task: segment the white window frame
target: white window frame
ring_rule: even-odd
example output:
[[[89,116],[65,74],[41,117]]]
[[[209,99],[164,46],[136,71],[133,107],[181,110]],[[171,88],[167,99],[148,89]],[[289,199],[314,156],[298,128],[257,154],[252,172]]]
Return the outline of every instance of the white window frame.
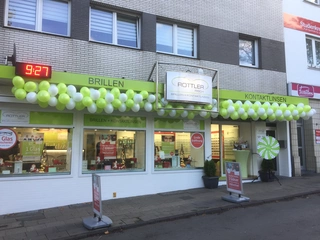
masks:
[[[90,41],[103,43],[105,44],[109,44],[126,47],[130,48],[139,49],[141,48],[141,43],[140,45],[141,39],[141,19],[139,16],[135,15],[131,15],[126,13],[110,11],[97,8],[90,7],[89,18],[89,37]],[[107,12],[112,13],[113,24],[112,25],[112,43],[107,42],[98,40],[92,39],[91,34],[91,10],[94,9]],[[136,22],[136,26],[137,30],[136,31],[137,40],[137,44],[136,48],[131,46],[118,44],[118,37],[117,28],[118,14],[125,16],[131,17],[135,17],[137,18]]]
[[[259,68],[259,43],[257,39],[254,39],[242,38],[240,36],[239,40],[239,44],[241,40],[246,41],[251,41],[253,44],[253,49],[254,53],[253,51],[254,59],[254,64],[246,64],[240,63],[240,58],[239,61],[239,65],[242,66],[257,68]],[[239,50],[240,52],[240,49]]]
[[[319,64],[317,64],[316,47],[315,43],[318,42],[320,43],[320,39],[319,38],[309,37],[311,36],[306,36],[306,40],[308,39],[312,41],[312,54],[313,64],[309,64],[308,59],[308,55],[307,58],[307,63],[309,68],[315,68],[320,69],[320,58],[319,60]],[[307,54],[307,49],[306,51],[306,56]]]
[[[35,30],[28,29],[24,28],[21,28],[13,26],[8,26],[8,22],[9,2],[11,0],[6,0],[5,3],[5,15],[4,26],[17,29],[24,29],[24,30],[40,32],[45,33],[62,36],[70,36],[71,22],[71,1],[69,0],[58,0],[58,1],[67,3],[68,5],[68,20],[67,35],[60,34],[49,32],[42,31],[42,17],[43,11],[42,13],[43,7],[43,0],[35,0],[37,1],[36,6],[36,13],[35,26]]]
[[[320,1],[318,0],[304,0],[304,1],[312,4],[320,6],[318,5],[320,5]],[[316,1],[318,2],[315,2]]]
[[[197,56],[197,30],[196,28],[184,26],[176,24],[168,23],[159,21],[159,22],[156,23],[163,24],[171,25],[173,30],[172,35],[173,39],[173,52],[168,52],[156,50],[156,52],[169,54],[182,56],[187,57],[196,58]],[[193,54],[192,56],[180,54],[178,52],[178,46],[177,42],[178,38],[178,28],[192,29],[193,31]]]

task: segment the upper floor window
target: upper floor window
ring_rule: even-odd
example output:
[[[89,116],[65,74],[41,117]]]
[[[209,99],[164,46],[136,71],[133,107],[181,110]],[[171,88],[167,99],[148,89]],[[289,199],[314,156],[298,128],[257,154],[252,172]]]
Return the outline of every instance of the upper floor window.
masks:
[[[257,40],[243,39],[239,39],[239,64],[243,66],[259,67],[258,60],[258,42]]]
[[[320,39],[308,38],[307,36],[306,40],[306,44],[307,58],[308,67],[313,67],[320,68]]]
[[[305,0],[305,1],[315,4],[319,5],[319,0]]]
[[[139,18],[135,16],[120,14],[122,13],[104,11],[92,8],[91,7],[90,16],[90,39],[95,41],[130,47],[137,48],[139,47]]]
[[[172,53],[173,54],[194,57],[196,57],[196,29],[189,27],[182,27],[176,24],[157,23],[156,43],[156,47],[158,52]]]
[[[69,36],[70,28],[70,1],[60,0],[8,0],[6,3],[6,13],[5,26],[31,30],[49,33],[66,36]]]

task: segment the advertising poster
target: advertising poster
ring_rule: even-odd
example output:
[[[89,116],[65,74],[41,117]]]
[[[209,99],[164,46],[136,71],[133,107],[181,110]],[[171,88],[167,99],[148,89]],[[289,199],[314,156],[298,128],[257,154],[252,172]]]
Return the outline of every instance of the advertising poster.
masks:
[[[38,133],[34,134],[30,133],[25,133],[22,135],[21,148],[21,154],[23,157],[23,161],[40,161],[41,156],[42,156],[44,144],[44,134],[42,133]]]
[[[320,130],[318,129],[316,129],[315,132],[315,140],[316,144],[320,144]]]
[[[101,195],[101,183],[100,176],[96,174],[92,174],[92,185],[93,203],[93,212],[99,216],[100,217],[102,217],[102,212]]]
[[[174,134],[163,134],[162,136],[161,134],[161,139],[162,143],[161,144],[161,148],[165,155],[166,156],[168,157],[173,155],[175,150],[175,138]]]
[[[242,179],[241,176],[240,167],[240,163],[236,162],[226,162],[225,164],[226,170],[226,174],[227,190],[234,193],[241,194],[243,193]]]
[[[106,158],[107,159],[116,159],[117,152],[116,143],[116,135],[112,134],[102,134],[104,135],[100,135],[100,142],[98,142],[97,151],[98,151],[98,155],[100,158],[102,160]]]

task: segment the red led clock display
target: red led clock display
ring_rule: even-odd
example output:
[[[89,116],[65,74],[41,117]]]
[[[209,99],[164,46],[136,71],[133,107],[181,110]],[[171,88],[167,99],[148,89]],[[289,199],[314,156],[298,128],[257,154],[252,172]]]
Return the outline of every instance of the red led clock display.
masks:
[[[19,76],[33,77],[36,78],[51,78],[51,67],[52,66],[29,63],[16,62],[15,69],[15,74]]]

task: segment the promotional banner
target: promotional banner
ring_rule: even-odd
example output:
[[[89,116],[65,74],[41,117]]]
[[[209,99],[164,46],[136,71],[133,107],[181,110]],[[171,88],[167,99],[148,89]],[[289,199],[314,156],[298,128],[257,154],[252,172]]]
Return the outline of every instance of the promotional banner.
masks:
[[[162,141],[161,145],[161,149],[164,153],[166,157],[172,156],[174,154],[175,148],[175,138],[174,134],[166,134],[161,136]]]
[[[236,162],[226,162],[225,165],[226,171],[226,175],[227,189],[230,193],[231,192],[239,194],[243,194],[243,189],[240,165],[240,163]]]
[[[42,133],[36,133],[38,134],[30,133],[25,133],[22,135],[21,148],[21,154],[23,157],[23,161],[40,161],[43,152],[44,142],[44,134]]]
[[[100,158],[100,160],[107,159],[116,159],[117,152],[116,143],[116,139],[117,141],[116,135],[112,134],[102,134],[104,135],[100,135],[100,142],[98,142],[97,147],[97,153]]]
[[[284,14],[284,27],[285,27],[313,34],[320,35],[320,23],[300,17],[285,13]]]
[[[99,216],[100,217],[102,217],[102,212],[101,195],[101,183],[100,176],[96,174],[92,174],[92,186],[93,204],[93,212]]]

